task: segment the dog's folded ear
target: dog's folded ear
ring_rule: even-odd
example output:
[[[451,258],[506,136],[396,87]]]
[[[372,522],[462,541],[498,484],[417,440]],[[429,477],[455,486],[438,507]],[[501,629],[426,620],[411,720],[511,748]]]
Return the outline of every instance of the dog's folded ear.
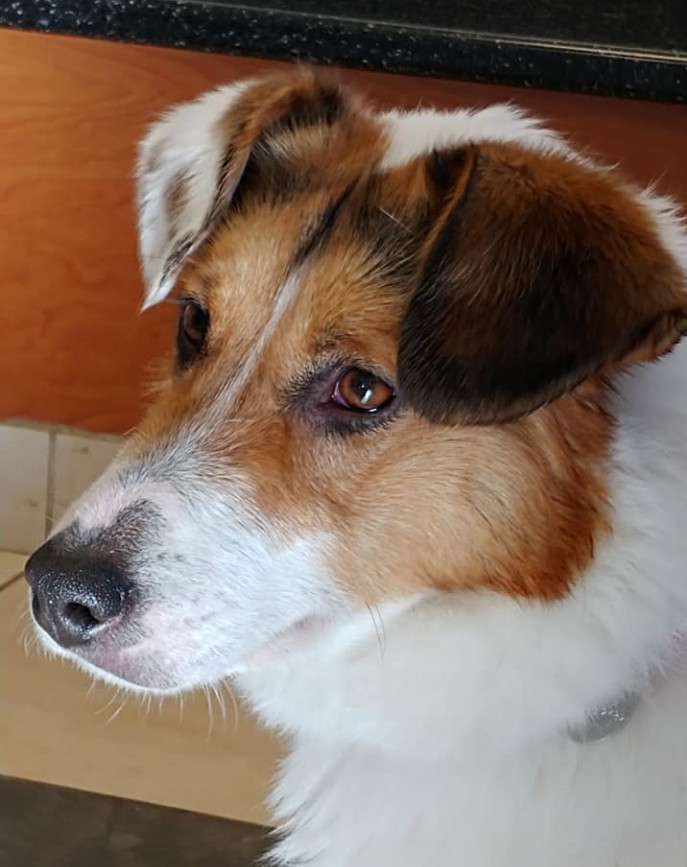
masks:
[[[245,198],[249,190],[268,185],[283,196],[286,172],[277,170],[293,161],[294,143],[310,130],[318,142],[336,127],[345,126],[347,118],[361,110],[362,103],[335,81],[305,68],[292,74],[267,77],[221,88],[171,111],[153,126],[140,146],[137,174],[139,217],[139,248],[146,291],[144,308],[166,298],[186,261],[209,236],[237,199]],[[287,183],[298,183],[298,177],[291,171]]]
[[[427,187],[434,201],[415,287],[402,326],[399,353],[399,384],[407,404],[433,421],[484,424],[508,421],[530,412],[569,391],[592,374],[618,364],[653,359],[672,347],[687,330],[687,298],[684,273],[660,241],[656,225],[637,193],[612,176],[562,155],[530,152],[513,145],[490,144],[437,152],[426,158]]]

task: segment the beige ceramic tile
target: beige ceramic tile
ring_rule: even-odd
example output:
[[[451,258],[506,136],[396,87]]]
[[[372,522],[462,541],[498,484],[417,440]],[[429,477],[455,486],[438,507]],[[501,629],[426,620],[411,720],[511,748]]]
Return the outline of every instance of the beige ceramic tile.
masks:
[[[45,516],[47,500],[47,486],[49,439],[49,432],[0,424],[0,549],[28,553],[42,542],[45,532]]]
[[[26,555],[10,552],[0,551],[0,589],[15,578],[22,573],[26,559]]]
[[[121,444],[121,440],[114,438],[104,438],[62,433],[56,433],[55,438],[51,502],[52,520],[58,519],[67,506],[85,491],[102,473],[112,461]]]
[[[277,742],[257,727],[246,711],[240,710],[236,727],[231,699],[225,692],[226,722],[214,699],[214,723],[210,731],[207,703],[203,695],[188,696],[181,712],[178,699],[167,699],[160,708],[155,701],[148,712],[132,697],[117,714],[122,699],[110,688],[99,684],[89,691],[89,678],[62,661],[47,661],[34,649],[26,656],[22,638],[28,627],[24,582],[15,582],[0,595],[0,773],[250,821],[267,821],[262,804],[280,752]]]

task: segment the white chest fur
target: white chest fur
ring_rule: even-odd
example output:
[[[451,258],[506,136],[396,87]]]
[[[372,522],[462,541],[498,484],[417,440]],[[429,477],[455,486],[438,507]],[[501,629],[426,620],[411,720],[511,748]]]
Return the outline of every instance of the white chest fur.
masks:
[[[264,720],[291,733],[293,746],[273,798],[287,835],[277,852],[284,863],[307,863],[321,867],[415,867],[419,864],[530,867],[684,867],[687,858],[687,674],[678,658],[679,636],[687,623],[687,346],[621,384],[615,409],[620,421],[609,469],[614,513],[614,536],[600,547],[592,567],[569,598],[553,605],[527,604],[487,595],[428,596],[384,612],[383,643],[367,614],[346,624],[315,650],[244,676],[242,685]],[[566,732],[590,711],[628,690],[637,690],[643,697],[629,724],[602,743],[575,743]]]

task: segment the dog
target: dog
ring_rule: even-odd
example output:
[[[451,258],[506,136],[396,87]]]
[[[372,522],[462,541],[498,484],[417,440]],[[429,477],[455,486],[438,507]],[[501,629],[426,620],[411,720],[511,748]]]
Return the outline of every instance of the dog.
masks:
[[[674,204],[574,150],[565,139],[509,104],[449,113],[381,111],[341,83],[306,68],[222,87],[174,109],[153,125],[141,146],[137,173],[145,308],[166,300],[179,307],[175,347],[148,412],[104,476],[70,509],[26,566],[33,613],[45,648],[120,686],[169,694],[231,678],[265,724],[285,735],[290,747],[270,802],[278,828],[273,863],[317,867],[684,867],[687,863],[687,357],[687,239]]]

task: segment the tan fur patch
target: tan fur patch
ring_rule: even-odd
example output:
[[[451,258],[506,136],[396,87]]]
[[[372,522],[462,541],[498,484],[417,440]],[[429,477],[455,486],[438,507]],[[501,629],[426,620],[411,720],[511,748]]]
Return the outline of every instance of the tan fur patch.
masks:
[[[638,278],[626,291],[613,285],[612,309],[601,311],[604,328],[665,315],[675,319],[651,334],[649,354],[670,346],[682,315],[665,311],[684,300],[671,259],[658,243],[644,215],[620,182],[599,179],[572,161],[529,154],[506,145],[472,149],[462,154],[449,192],[436,189],[425,157],[380,176],[374,172],[384,153],[385,140],[372,118],[354,101],[332,111],[331,123],[283,124],[269,133],[239,207],[219,222],[212,237],[186,265],[177,292],[198,298],[210,312],[210,331],[205,352],[190,370],[171,378],[142,425],[134,448],[147,447],[191,421],[205,431],[199,444],[204,470],[218,481],[235,473],[249,480],[264,521],[294,534],[312,530],[331,538],[330,567],[338,581],[362,603],[372,604],[423,590],[483,589],[549,601],[563,596],[594,556],[595,545],[610,529],[604,464],[613,435],[613,423],[605,411],[606,380],[594,371],[549,404],[504,424],[434,424],[406,403],[385,425],[348,435],[326,429],[318,399],[319,372],[336,363],[370,369],[397,385],[397,361],[404,318],[423,263],[455,208],[464,203],[470,218],[461,239],[464,264],[474,251],[488,250],[491,229],[517,232],[523,199],[511,198],[498,172],[515,167],[531,201],[555,197],[569,220],[577,221],[581,202],[595,218],[578,230],[592,239],[601,222],[619,233],[601,253],[608,274],[631,272],[636,260],[645,276],[660,274],[661,291],[652,296]],[[232,160],[242,153],[244,169],[252,146],[289,107],[309,99],[320,85],[307,74],[286,84],[264,83],[247,92],[225,123]],[[326,242],[302,261],[297,258],[308,225],[348,188],[348,194],[327,229]],[[493,319],[481,321],[479,350],[486,354],[506,340],[510,299],[503,297]],[[564,231],[564,215],[541,225],[531,244],[558,244],[547,233]],[[523,263],[511,247],[509,257],[494,262],[494,274],[534,265],[535,253]],[[264,190],[276,176],[296,179],[287,197]],[[477,200],[469,196],[476,165],[486,172]],[[462,348],[458,322],[453,340]]]

